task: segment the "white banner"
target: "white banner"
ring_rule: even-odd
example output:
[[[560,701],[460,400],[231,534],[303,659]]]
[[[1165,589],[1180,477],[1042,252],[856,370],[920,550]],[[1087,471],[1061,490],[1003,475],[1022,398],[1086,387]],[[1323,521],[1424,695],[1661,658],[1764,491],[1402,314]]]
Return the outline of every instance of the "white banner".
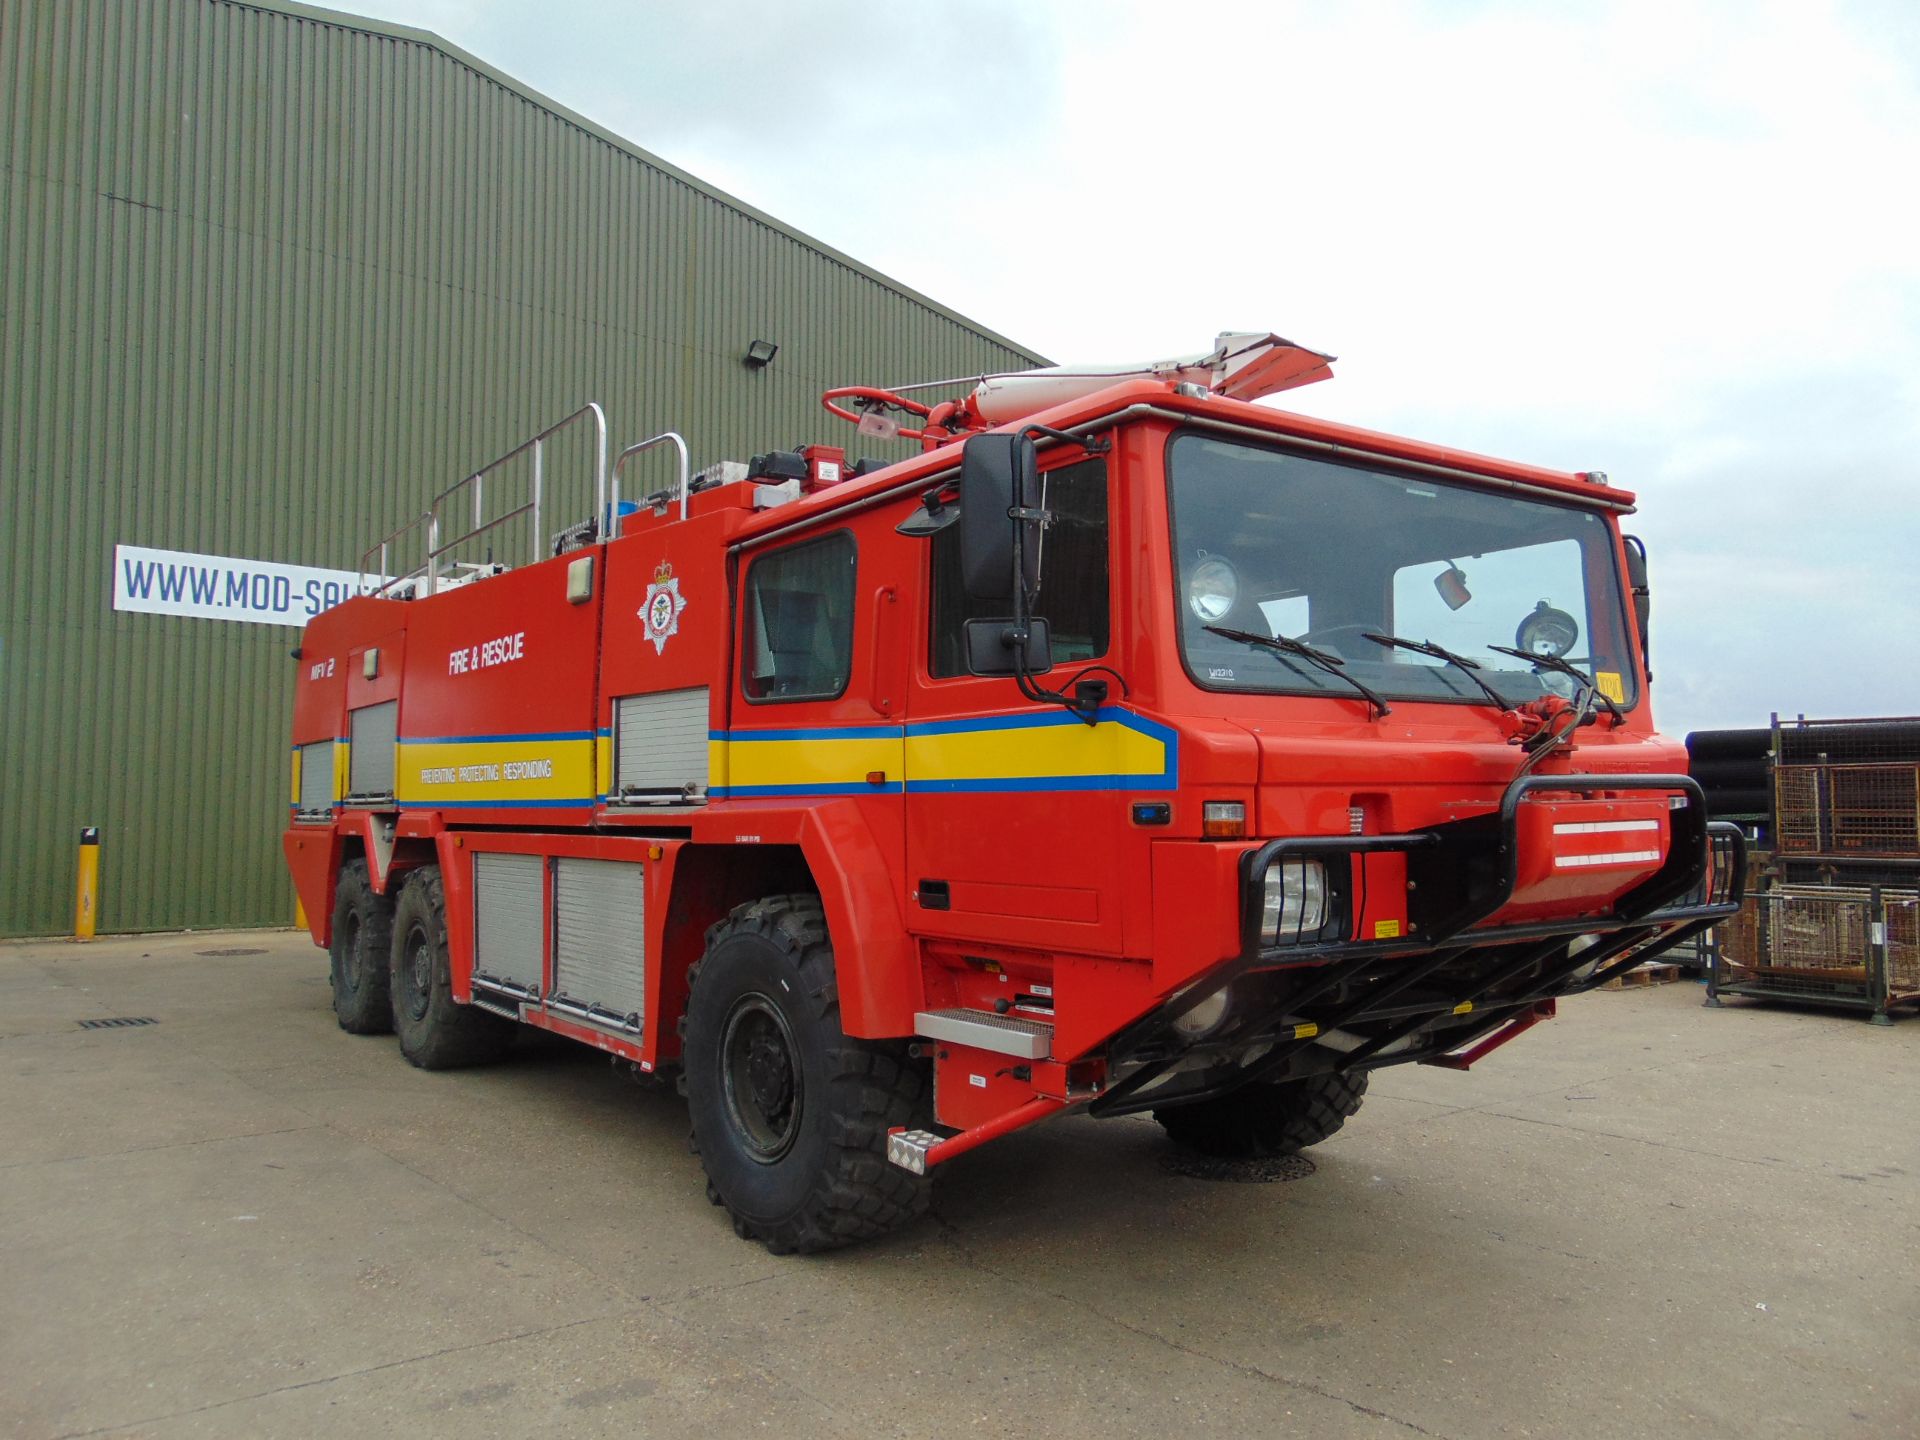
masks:
[[[361,577],[353,572],[119,544],[114,548],[114,610],[301,627],[317,614],[362,590]],[[369,575],[364,588],[370,590],[381,582]]]

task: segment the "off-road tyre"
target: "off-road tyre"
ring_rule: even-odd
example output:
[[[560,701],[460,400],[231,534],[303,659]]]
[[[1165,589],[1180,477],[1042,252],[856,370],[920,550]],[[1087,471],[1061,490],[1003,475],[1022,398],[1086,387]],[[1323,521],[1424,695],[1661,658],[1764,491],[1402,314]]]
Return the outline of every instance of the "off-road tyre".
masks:
[[[341,1029],[353,1034],[381,1034],[393,1030],[389,988],[389,969],[394,913],[394,897],[374,893],[365,859],[355,859],[343,867],[337,880],[331,927],[330,976],[333,1009]]]
[[[704,957],[690,970],[681,1083],[692,1115],[691,1144],[708,1177],[708,1199],[728,1210],[737,1235],[759,1240],[774,1254],[817,1252],[880,1236],[919,1217],[927,1207],[930,1182],[886,1161],[888,1128],[924,1124],[929,1078],[924,1063],[909,1059],[905,1045],[848,1038],[841,1029],[832,951],[821,903],[812,895],[768,897],[739,907],[707,931]]]
[[[451,989],[450,960],[443,885],[438,866],[426,866],[410,874],[402,888],[394,912],[390,953],[391,1017],[403,1056],[416,1067],[435,1070],[485,1063],[499,1058],[511,1045],[517,1026],[511,1021],[454,1000]]]
[[[1324,1073],[1300,1079],[1255,1082],[1227,1094],[1191,1104],[1156,1109],[1152,1114],[1176,1144],[1218,1159],[1261,1159],[1288,1155],[1332,1137],[1360,1107],[1367,1087],[1368,1075]]]

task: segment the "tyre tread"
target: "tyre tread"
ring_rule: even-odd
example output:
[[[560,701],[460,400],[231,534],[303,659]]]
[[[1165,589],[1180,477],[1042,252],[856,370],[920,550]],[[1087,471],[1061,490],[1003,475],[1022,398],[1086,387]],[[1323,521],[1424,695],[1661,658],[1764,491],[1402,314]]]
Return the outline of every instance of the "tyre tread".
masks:
[[[824,911],[816,895],[782,895],[743,904],[707,932],[708,951],[739,933],[755,934],[783,951],[800,976],[800,996],[831,1037],[826,1068],[834,1123],[827,1141],[828,1156],[801,1205],[778,1223],[743,1215],[709,1179],[709,1197],[727,1209],[737,1234],[761,1241],[772,1254],[813,1253],[876,1237],[907,1224],[926,1212],[929,1194],[927,1181],[885,1161],[887,1131],[918,1122],[927,1100],[928,1080],[922,1069],[905,1062],[902,1046],[848,1037],[840,1030],[838,992]],[[689,1007],[703,980],[704,962],[689,971]]]
[[[1259,1082],[1211,1099],[1157,1110],[1152,1114],[1175,1143],[1215,1158],[1233,1159],[1271,1158],[1288,1155],[1331,1138],[1360,1108],[1369,1082],[1366,1073],[1327,1072],[1293,1081]]]
[[[364,858],[357,858],[344,864],[337,879],[329,960],[329,979],[333,1008],[340,1028],[353,1035],[387,1034],[393,1027],[389,992],[389,969],[386,958],[391,948],[395,906],[392,894],[378,895],[372,888],[369,869]],[[357,941],[362,954],[360,986],[349,990],[343,973],[342,920],[349,907],[361,910]]]
[[[451,1069],[487,1063],[500,1058],[512,1044],[517,1027],[515,1023],[452,999],[443,881],[438,866],[426,866],[412,873],[404,883],[395,912],[390,953],[390,993],[393,1023],[403,1056],[415,1067],[430,1070]],[[401,922],[410,908],[424,906],[435,948],[435,979],[426,1015],[418,1023],[403,1013],[404,939],[409,925]]]

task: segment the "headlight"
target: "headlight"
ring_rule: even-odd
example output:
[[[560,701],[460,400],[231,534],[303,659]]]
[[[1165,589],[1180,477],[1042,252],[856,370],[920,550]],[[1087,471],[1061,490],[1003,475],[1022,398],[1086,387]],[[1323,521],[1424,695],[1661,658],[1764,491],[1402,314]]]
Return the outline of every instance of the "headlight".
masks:
[[[1315,936],[1327,924],[1328,900],[1325,867],[1320,861],[1285,860],[1268,867],[1264,879],[1262,926],[1262,941],[1274,943]]]
[[[1193,613],[1203,621],[1211,623],[1225,618],[1233,609],[1237,601],[1238,589],[1237,573],[1231,563],[1220,557],[1203,557],[1190,573],[1187,588],[1187,601]]]
[[[1579,625],[1569,613],[1551,606],[1543,598],[1522,621],[1516,631],[1515,646],[1528,654],[1550,657],[1563,657],[1572,650],[1579,637]]]
[[[1189,1039],[1197,1039],[1217,1029],[1226,1017],[1230,1006],[1230,990],[1223,988],[1198,1004],[1188,1012],[1172,1022],[1172,1029]]]

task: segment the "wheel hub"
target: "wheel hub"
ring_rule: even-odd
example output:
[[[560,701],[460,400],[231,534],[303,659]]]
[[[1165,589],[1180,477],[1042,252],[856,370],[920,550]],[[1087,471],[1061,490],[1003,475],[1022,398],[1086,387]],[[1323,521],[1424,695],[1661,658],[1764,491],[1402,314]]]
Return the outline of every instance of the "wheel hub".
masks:
[[[360,918],[357,911],[349,911],[343,921],[341,943],[342,964],[341,968],[343,981],[348,990],[357,990],[362,982],[365,965],[365,958],[362,953]]]
[[[424,1017],[430,1004],[432,980],[432,947],[423,931],[417,929],[408,936],[407,995],[409,1013],[415,1021]]]
[[[721,1067],[727,1117],[751,1159],[764,1164],[775,1163],[787,1153],[797,1136],[802,1110],[803,1093],[791,1032],[784,1016],[769,998],[758,994],[742,997],[728,1018],[721,1045]]]

